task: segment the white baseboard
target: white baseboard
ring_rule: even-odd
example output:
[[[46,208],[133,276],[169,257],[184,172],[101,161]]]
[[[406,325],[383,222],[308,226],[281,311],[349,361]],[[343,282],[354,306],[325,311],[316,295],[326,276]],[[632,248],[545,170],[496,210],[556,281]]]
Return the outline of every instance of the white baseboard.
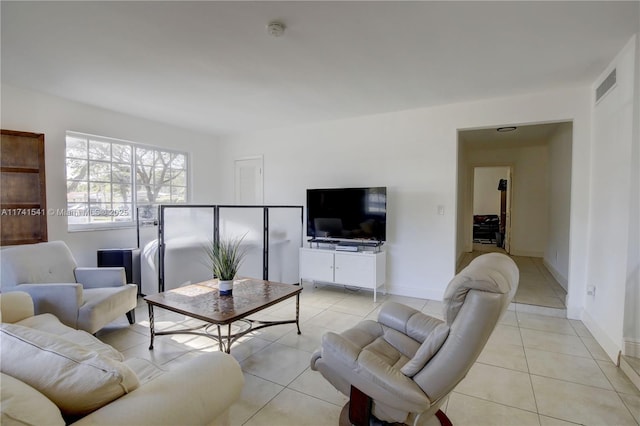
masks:
[[[624,349],[623,354],[629,356],[637,358],[640,358],[640,341],[630,340],[626,340],[624,343]]]
[[[532,257],[537,257],[541,258],[545,255],[544,254],[543,252],[531,251],[521,250],[515,249],[511,246],[509,255],[517,256]]]
[[[583,311],[582,316],[582,321],[598,343],[617,366],[618,364],[618,358],[622,348],[614,342],[586,311]]]
[[[563,287],[565,291],[568,291],[568,280],[562,275],[560,273],[556,268],[545,259],[543,259],[543,263],[544,265],[549,271],[559,284]]]
[[[444,293],[444,289],[423,288],[419,288],[406,286],[399,286],[396,285],[387,287],[387,291],[389,294],[412,297],[439,301],[443,300]]]

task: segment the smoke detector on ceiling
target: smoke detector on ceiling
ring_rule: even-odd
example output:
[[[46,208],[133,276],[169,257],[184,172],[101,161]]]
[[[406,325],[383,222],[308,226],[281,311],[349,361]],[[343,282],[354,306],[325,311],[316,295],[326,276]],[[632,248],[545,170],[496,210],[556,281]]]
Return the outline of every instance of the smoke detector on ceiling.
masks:
[[[268,24],[267,27],[268,34],[274,37],[279,37],[284,34],[285,26],[280,22],[275,21]]]

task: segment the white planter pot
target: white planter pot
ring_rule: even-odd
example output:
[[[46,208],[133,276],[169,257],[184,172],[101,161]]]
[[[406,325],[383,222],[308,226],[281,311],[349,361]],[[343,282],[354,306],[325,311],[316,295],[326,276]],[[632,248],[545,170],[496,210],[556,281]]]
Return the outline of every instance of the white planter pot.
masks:
[[[232,294],[233,286],[233,280],[219,280],[219,294],[222,295],[230,295]]]

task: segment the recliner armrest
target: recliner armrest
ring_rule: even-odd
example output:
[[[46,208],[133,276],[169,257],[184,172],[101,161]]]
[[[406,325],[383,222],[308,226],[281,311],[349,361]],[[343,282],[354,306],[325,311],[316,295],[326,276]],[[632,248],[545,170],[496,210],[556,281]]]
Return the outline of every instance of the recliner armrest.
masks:
[[[408,306],[394,302],[385,302],[381,308],[378,317],[378,322],[384,325],[409,336],[415,340],[421,343],[444,321],[430,316]]]
[[[398,406],[398,399],[405,410],[416,412],[420,412],[430,408],[431,402],[427,396],[415,382],[403,374],[399,369],[389,365],[388,362],[382,360],[374,353],[370,351],[363,351],[360,356],[357,363],[360,370],[361,374],[365,373],[368,377],[371,384],[380,387],[390,394],[395,396],[396,401],[388,401],[384,394],[380,394],[373,389],[369,388],[360,389],[365,393],[393,406]]]
[[[415,314],[420,312],[410,307],[396,302],[385,302],[380,309],[378,316],[378,322],[398,331],[406,334],[407,324],[411,317]]]
[[[340,335],[333,332],[327,332],[322,337],[322,351],[328,351],[332,352],[332,355],[340,359],[347,366],[355,368],[357,365],[357,359],[362,349]]]
[[[48,313],[54,314],[62,323],[73,328],[77,328],[77,322],[79,307],[83,304],[82,291],[82,286],[77,283],[40,283],[36,284],[21,284],[13,287],[14,290],[27,292],[33,300],[35,314]]]
[[[126,278],[125,269],[122,267],[77,267],[74,271],[76,281],[86,288],[120,287],[126,284]]]

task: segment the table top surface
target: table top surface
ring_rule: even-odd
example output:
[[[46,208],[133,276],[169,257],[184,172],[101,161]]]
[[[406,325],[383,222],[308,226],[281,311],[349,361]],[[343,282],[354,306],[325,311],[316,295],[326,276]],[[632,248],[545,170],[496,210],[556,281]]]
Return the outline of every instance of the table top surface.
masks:
[[[301,286],[247,278],[234,279],[233,295],[223,296],[219,295],[217,279],[210,280],[177,288],[161,293],[145,296],[144,300],[150,305],[156,306],[215,324],[229,324],[298,294],[303,290]]]

